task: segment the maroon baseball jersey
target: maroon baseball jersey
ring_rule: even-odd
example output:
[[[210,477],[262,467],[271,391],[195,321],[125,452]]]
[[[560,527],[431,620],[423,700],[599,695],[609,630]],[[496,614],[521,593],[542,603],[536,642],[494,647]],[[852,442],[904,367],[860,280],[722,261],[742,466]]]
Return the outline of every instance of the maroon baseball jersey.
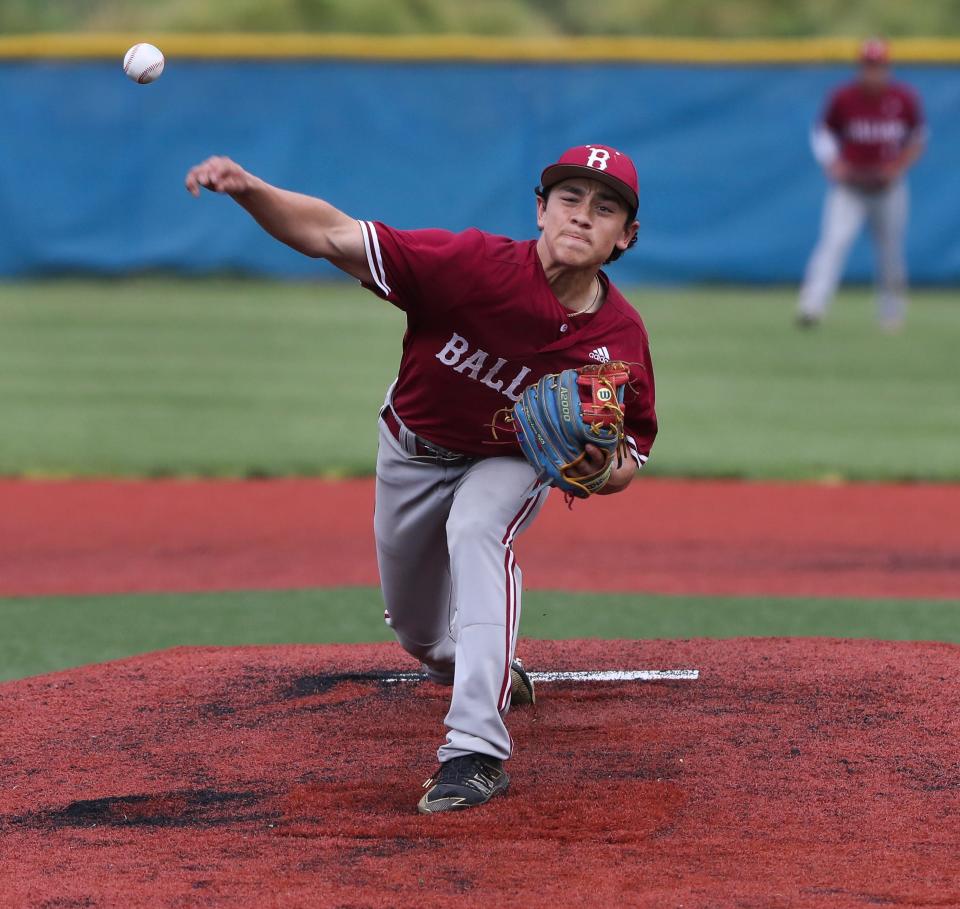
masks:
[[[607,299],[597,313],[572,316],[561,306],[548,283],[533,240],[519,242],[472,229],[458,234],[436,229],[400,231],[378,222],[360,222],[374,283],[365,286],[406,312],[407,320],[401,363],[392,403],[398,415],[412,431],[439,446],[467,455],[488,456],[505,453],[504,447],[494,444],[490,426],[497,411],[515,404],[524,388],[544,375],[588,363],[620,360],[631,363],[632,389],[625,394],[626,437],[638,467],[646,461],[657,432],[654,398],[654,379],[646,329],[639,315],[601,271]]]
[[[825,124],[839,141],[841,158],[858,170],[871,171],[895,160],[913,134],[923,127],[923,116],[920,102],[912,90],[901,84],[891,83],[876,91],[869,91],[857,81],[837,89],[830,100],[823,119]]]

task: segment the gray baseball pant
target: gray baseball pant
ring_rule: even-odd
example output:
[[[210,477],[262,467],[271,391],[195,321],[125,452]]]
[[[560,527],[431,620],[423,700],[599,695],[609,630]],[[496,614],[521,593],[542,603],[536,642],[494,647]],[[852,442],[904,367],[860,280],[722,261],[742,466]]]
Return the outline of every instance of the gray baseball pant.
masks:
[[[421,662],[430,680],[454,687],[446,719],[447,737],[437,753],[440,763],[473,752],[509,759],[513,742],[503,721],[510,706],[510,664],[514,655],[520,615],[522,577],[512,550],[513,541],[535,518],[546,497],[546,490],[533,492],[535,472],[521,457],[493,457],[448,465],[416,456],[415,437],[402,427],[400,445],[381,420],[376,483],[375,533],[386,620],[403,648]]]
[[[823,211],[820,238],[808,264],[799,300],[799,313],[817,318],[824,315],[835,293],[852,244],[867,220],[872,236],[877,264],[877,312],[880,323],[897,324],[904,318],[906,307],[906,269],[904,255],[904,242],[909,206],[909,195],[906,181],[900,179],[884,190],[871,194],[840,184],[833,185],[827,195]]]

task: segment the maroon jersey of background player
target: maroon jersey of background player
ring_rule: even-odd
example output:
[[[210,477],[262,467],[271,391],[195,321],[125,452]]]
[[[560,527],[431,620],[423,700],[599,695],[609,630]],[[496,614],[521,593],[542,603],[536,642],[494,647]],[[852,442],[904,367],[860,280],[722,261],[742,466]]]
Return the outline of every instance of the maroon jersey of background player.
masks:
[[[917,130],[923,128],[923,116],[920,103],[914,92],[906,85],[891,82],[874,90],[857,81],[840,88],[832,95],[822,121],[838,141],[840,157],[854,169],[872,171],[897,160],[904,147]]]
[[[436,230],[399,231],[378,222],[361,222],[368,242],[374,284],[365,285],[406,312],[408,325],[392,406],[411,430],[446,449],[475,456],[504,454],[502,447],[492,444],[490,424],[495,412],[518,401],[522,390],[546,374],[596,361],[621,360],[631,364],[631,382],[625,398],[627,444],[639,468],[646,461],[657,431],[654,403],[654,378],[646,330],[639,315],[602,272],[607,303],[594,314],[572,315],[558,302],[547,281],[533,240],[519,242],[473,229],[458,233]]]

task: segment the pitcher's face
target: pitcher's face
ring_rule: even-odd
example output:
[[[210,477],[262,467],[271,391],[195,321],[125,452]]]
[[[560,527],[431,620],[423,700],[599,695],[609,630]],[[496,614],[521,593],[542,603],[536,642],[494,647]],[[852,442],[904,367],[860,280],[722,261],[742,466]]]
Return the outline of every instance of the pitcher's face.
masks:
[[[626,201],[604,183],[588,178],[574,178],[561,181],[550,188],[546,201],[538,199],[537,223],[543,234],[542,238],[552,260],[558,264],[579,268],[600,267],[609,257],[614,248],[627,249],[638,228],[637,222],[628,220],[629,212]]]

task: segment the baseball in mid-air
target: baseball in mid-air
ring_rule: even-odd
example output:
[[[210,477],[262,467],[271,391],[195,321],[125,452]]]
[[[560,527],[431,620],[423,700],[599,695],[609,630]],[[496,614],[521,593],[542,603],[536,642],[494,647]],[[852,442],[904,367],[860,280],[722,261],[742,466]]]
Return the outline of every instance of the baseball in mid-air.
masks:
[[[132,46],[124,55],[123,68],[125,75],[131,80],[140,84],[144,84],[152,82],[159,78],[163,71],[165,62],[162,52],[156,47],[147,43],[139,43]]]

